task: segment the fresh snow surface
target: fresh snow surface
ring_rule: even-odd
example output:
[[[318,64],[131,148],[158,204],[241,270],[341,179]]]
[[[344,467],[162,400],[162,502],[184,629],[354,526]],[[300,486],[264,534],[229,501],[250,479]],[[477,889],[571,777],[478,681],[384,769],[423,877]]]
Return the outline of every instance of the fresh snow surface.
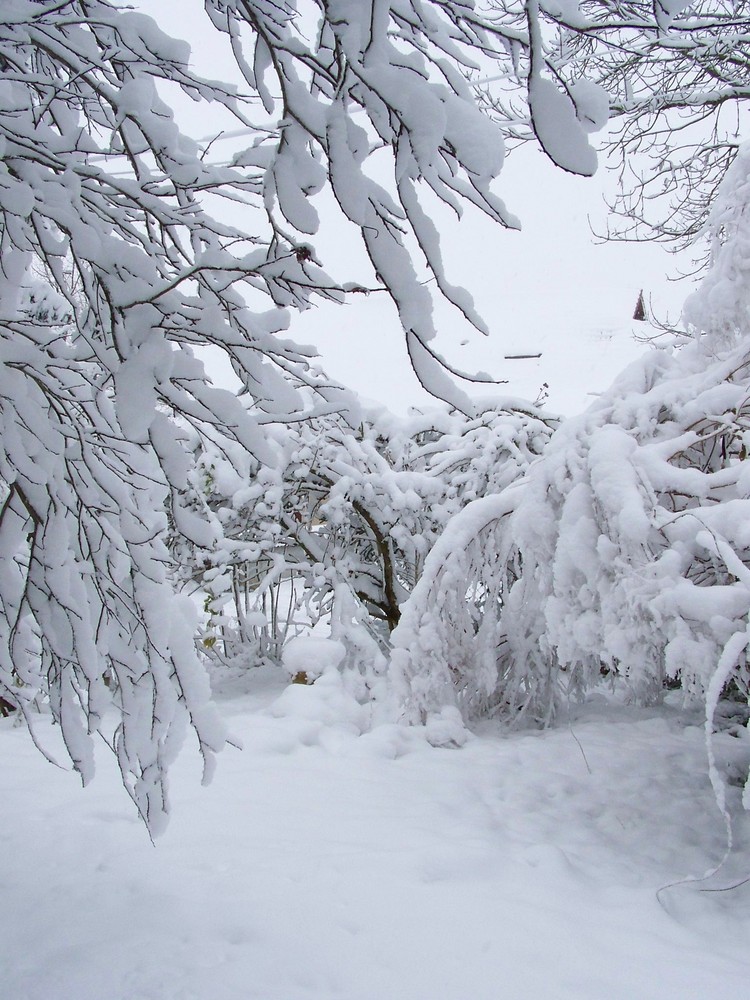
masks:
[[[243,749],[224,752],[212,786],[200,788],[198,755],[186,749],[173,772],[173,822],[154,848],[129,805],[106,752],[101,753],[97,780],[83,792],[74,777],[46,763],[20,727],[0,718],[0,745],[6,765],[0,773],[3,928],[0,937],[1,1000],[605,1000],[707,1000],[747,996],[750,885],[712,893],[746,875],[736,858],[748,855],[748,824],[738,820],[736,854],[708,881],[659,888],[717,865],[724,851],[724,830],[706,774],[702,719],[673,707],[646,711],[613,705],[601,695],[572,712],[570,723],[547,732],[504,735],[488,723],[460,749],[433,749],[420,730],[384,725],[364,733],[359,709],[327,674],[316,685],[283,687],[281,672],[257,672],[254,691],[221,700],[222,712]],[[38,727],[46,742],[55,735],[44,718]]]

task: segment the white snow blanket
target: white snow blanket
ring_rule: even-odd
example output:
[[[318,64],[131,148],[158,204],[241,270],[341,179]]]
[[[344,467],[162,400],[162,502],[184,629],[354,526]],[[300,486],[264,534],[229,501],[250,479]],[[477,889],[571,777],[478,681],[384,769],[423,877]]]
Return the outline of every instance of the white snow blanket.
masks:
[[[0,750],[7,765],[0,772],[3,929],[0,938],[1,1000],[572,1000],[699,1000],[746,995],[749,978],[750,884],[719,892],[746,876],[748,821],[739,809],[735,854],[708,880],[662,887],[703,873],[722,859],[726,834],[705,769],[703,719],[671,708],[640,710],[614,707],[599,696],[558,730],[502,736],[489,722],[460,749],[435,749],[419,729],[383,725],[363,734],[362,711],[327,672],[314,686],[291,685],[281,695],[277,673],[253,694],[222,703],[229,727],[245,744],[245,752],[227,750],[211,787],[200,789],[198,754],[183,753],[173,771],[173,819],[154,848],[113,772],[81,792],[76,777],[47,765],[21,728],[0,719]],[[725,760],[749,750],[741,729],[719,736]],[[101,754],[100,770],[115,771],[110,754]]]

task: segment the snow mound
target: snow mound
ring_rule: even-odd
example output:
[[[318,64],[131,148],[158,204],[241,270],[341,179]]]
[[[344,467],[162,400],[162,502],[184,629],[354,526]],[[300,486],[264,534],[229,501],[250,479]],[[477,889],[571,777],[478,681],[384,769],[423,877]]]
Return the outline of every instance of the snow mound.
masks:
[[[298,636],[291,639],[284,648],[282,654],[282,663],[285,670],[293,680],[298,679],[298,683],[312,683],[327,672],[336,670],[342,662],[346,654],[346,649],[341,642],[328,638],[308,636]]]

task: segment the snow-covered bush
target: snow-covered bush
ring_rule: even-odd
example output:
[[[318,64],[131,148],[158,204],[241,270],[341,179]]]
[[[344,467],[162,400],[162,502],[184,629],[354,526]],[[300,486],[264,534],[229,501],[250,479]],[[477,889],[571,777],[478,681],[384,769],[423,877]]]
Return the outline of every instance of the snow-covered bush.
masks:
[[[424,571],[403,611],[401,620],[393,635],[393,647],[389,673],[394,703],[403,720],[413,724],[427,723],[457,705],[466,720],[492,712],[501,683],[498,652],[502,643],[500,617],[509,586],[505,526],[526,485],[522,480],[498,494],[475,500],[450,521],[426,561]]]
[[[211,547],[188,546],[177,534],[172,550],[181,584],[205,595],[208,618],[202,644],[210,658],[226,662],[280,661],[285,643],[325,617],[347,649],[346,668],[365,679],[359,693],[366,698],[383,669],[392,631],[399,621],[402,604],[419,579],[426,556],[452,515],[477,497],[497,493],[524,474],[530,462],[541,453],[556,422],[528,407],[481,404],[475,417],[440,407],[399,419],[383,410],[368,410],[342,392],[338,412],[296,423],[266,423],[267,443],[276,463],[262,465],[246,453],[236,455],[199,443],[191,476],[191,508],[203,509],[214,530]]]
[[[744,147],[726,178],[711,215],[715,241],[713,265],[684,311],[689,330],[673,346],[651,351],[629,369],[581,416],[563,423],[523,480],[493,499],[476,501],[451,521],[430,557],[394,636],[392,679],[408,720],[420,722],[456,704],[467,718],[489,714],[509,724],[551,722],[560,706],[609,674],[622,680],[633,699],[643,703],[660,698],[666,681],[680,684],[687,698],[705,702],[709,730],[719,696],[730,687],[747,700],[750,689],[747,648],[750,643],[750,344],[748,321],[748,278],[750,149]]]

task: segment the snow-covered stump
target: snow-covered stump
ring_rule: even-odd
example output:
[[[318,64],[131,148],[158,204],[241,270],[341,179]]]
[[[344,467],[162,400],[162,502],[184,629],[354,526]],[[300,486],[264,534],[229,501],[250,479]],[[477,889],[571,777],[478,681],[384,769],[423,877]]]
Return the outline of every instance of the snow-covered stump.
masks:
[[[346,649],[342,643],[330,638],[310,636],[299,636],[290,640],[284,648],[282,656],[283,667],[292,684],[311,685],[327,671],[337,671],[346,655]]]

